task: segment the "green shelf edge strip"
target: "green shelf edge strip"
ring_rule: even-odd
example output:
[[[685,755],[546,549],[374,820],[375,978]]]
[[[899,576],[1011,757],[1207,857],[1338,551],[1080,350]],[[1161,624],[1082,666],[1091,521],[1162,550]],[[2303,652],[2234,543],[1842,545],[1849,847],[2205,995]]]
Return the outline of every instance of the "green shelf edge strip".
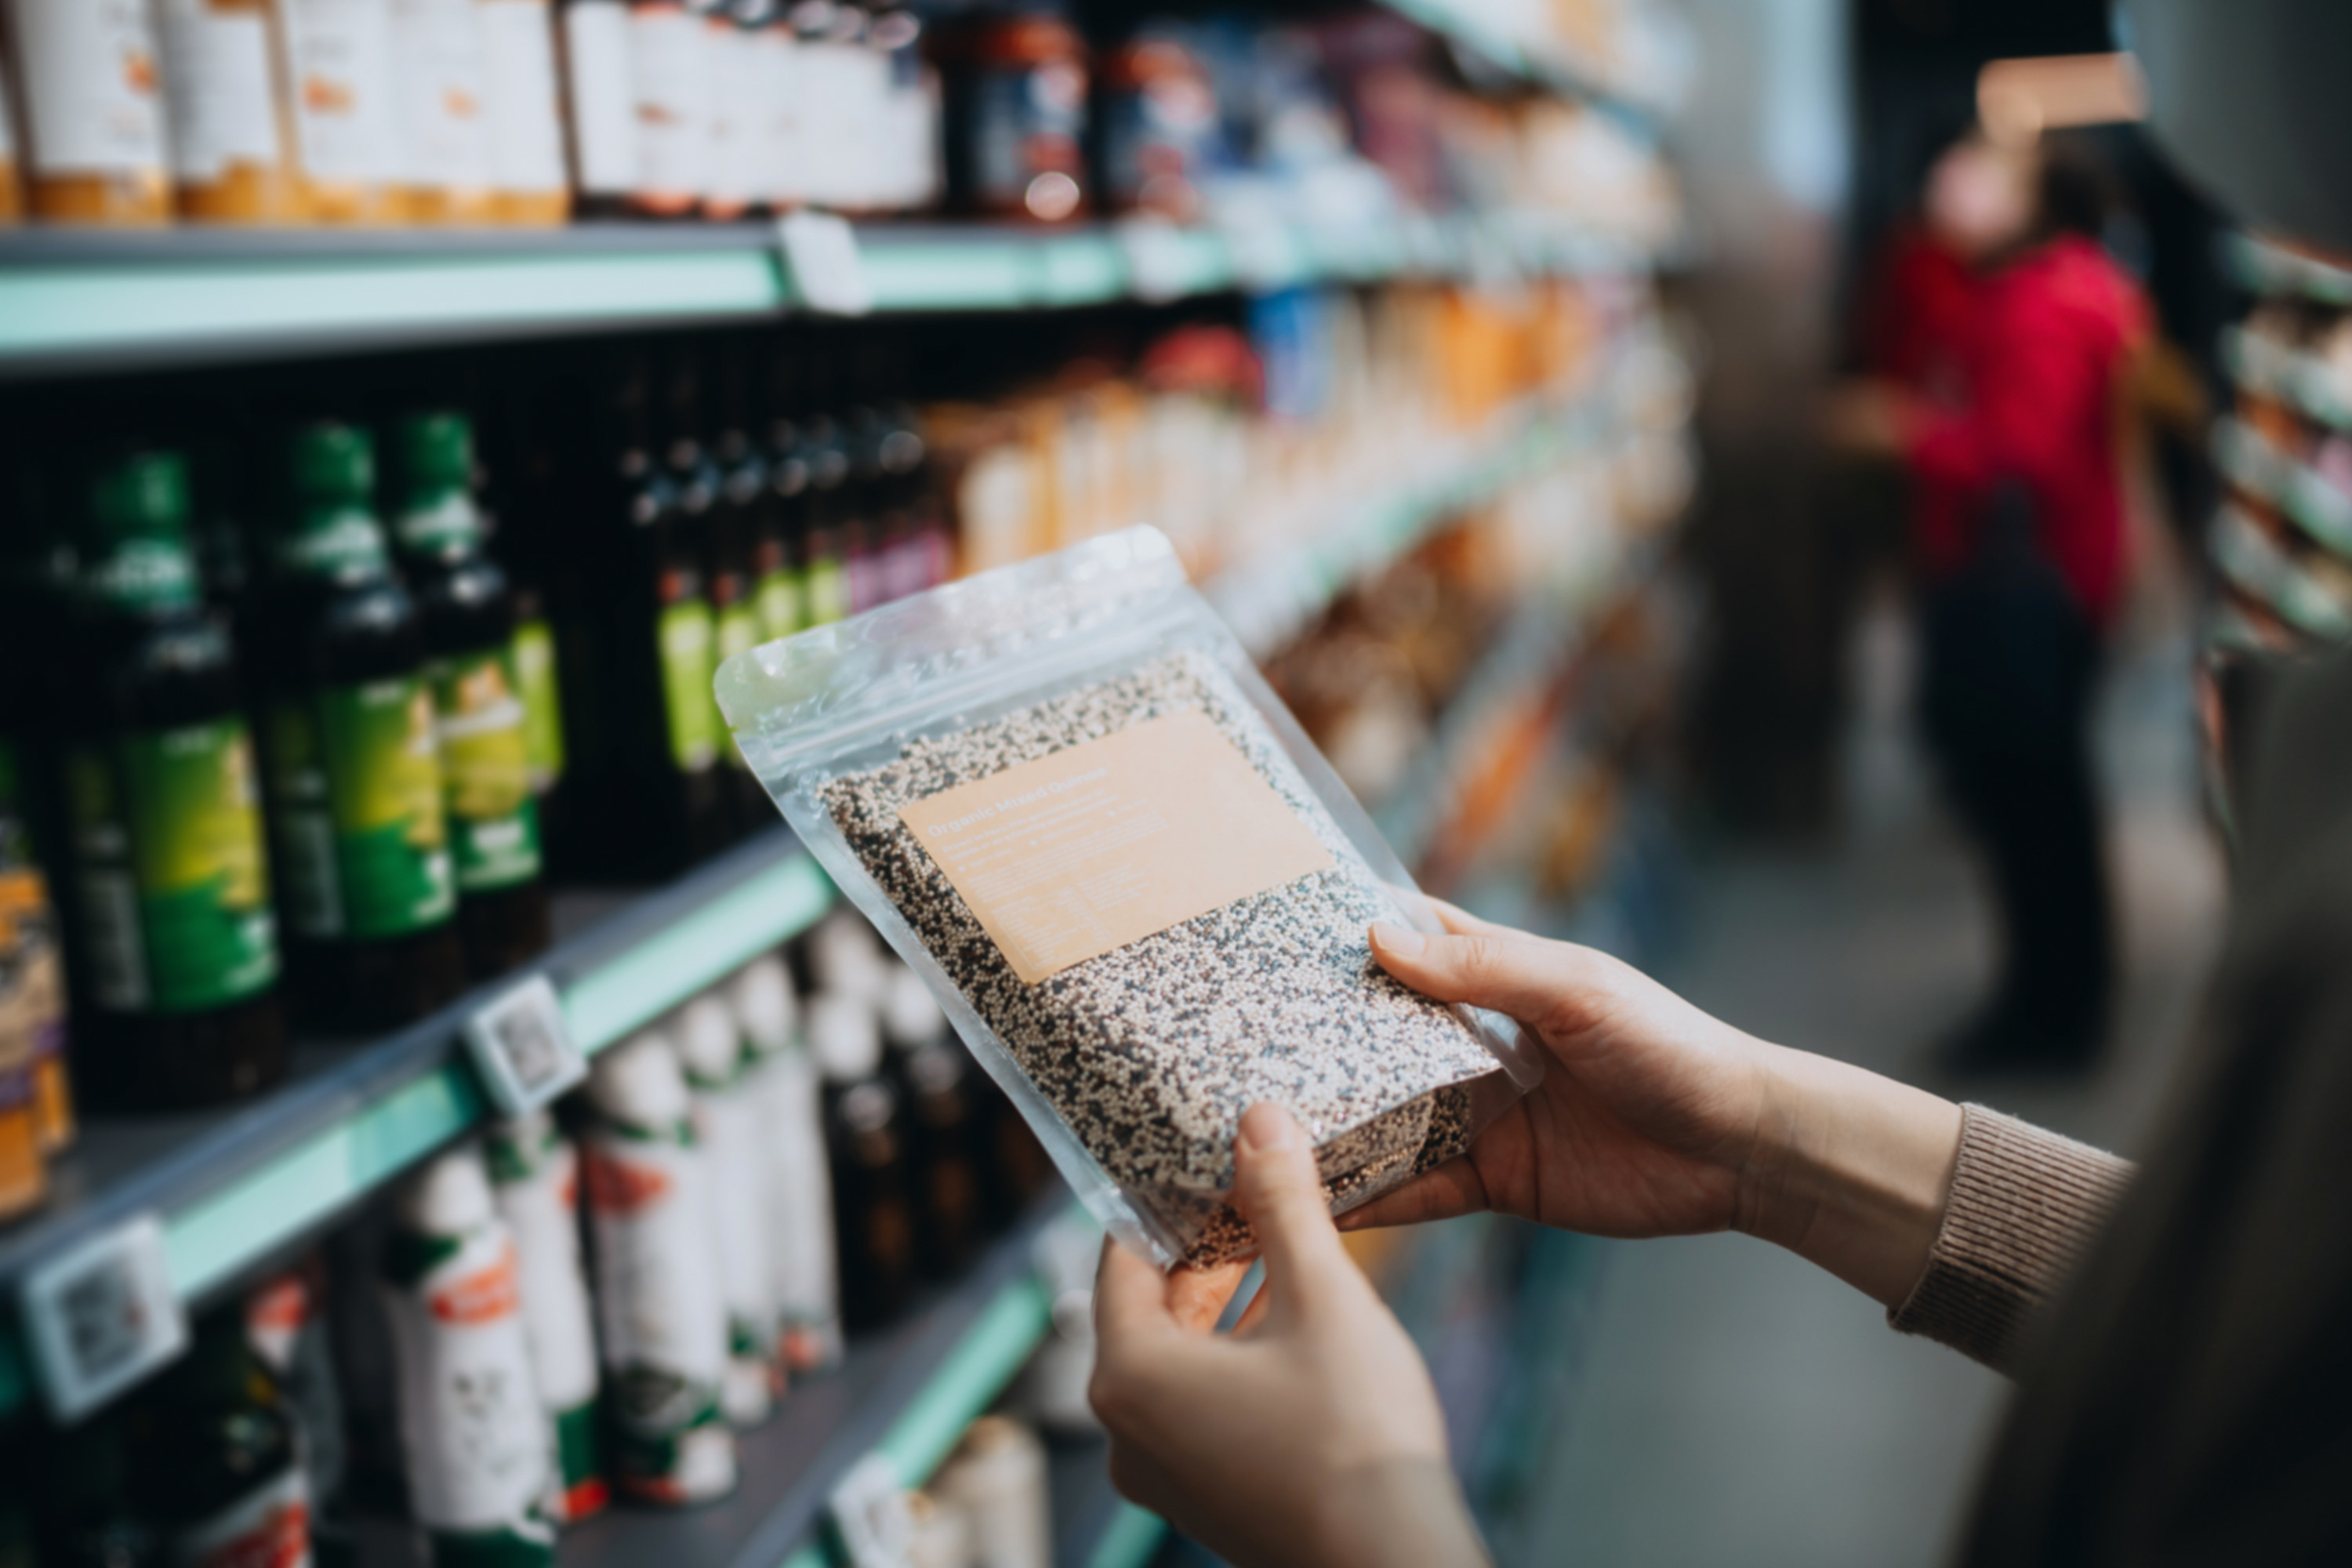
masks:
[[[1124,1501],[1088,1561],[1088,1568],[1143,1568],[1166,1535],[1167,1526],[1159,1517],[1131,1503]]]
[[[268,1249],[370,1191],[479,1121],[487,1108],[468,1068],[454,1058],[362,1109],[346,1120],[167,1219],[166,1250],[173,1284],[184,1297],[198,1294],[226,1280]],[[812,923],[831,901],[831,885],[805,853],[794,853],[562,987],[566,1017],[584,1051],[602,1048]]]

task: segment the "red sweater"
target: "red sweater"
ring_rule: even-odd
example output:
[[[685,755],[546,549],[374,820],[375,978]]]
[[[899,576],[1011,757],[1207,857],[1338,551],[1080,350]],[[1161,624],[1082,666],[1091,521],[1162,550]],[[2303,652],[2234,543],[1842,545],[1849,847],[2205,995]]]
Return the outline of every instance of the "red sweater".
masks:
[[[1909,458],[1924,486],[1917,547],[1931,576],[1955,572],[1969,556],[1974,522],[1991,487],[2005,476],[2021,478],[2033,495],[2039,540],[2086,612],[2101,625],[2111,616],[2124,580],[2126,545],[2116,411],[2117,380],[2128,356],[2151,331],[2148,305],[2137,284],[2089,239],[2067,235],[2029,252],[1983,280],[1964,358],[1967,401],[1961,407],[1925,411],[1913,432]]]

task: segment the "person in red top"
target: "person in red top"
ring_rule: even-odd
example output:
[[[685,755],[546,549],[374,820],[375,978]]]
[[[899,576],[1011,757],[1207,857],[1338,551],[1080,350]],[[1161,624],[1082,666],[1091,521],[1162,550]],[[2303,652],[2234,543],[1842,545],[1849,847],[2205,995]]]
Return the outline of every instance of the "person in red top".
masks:
[[[1952,1045],[1956,1067],[2081,1067],[2095,1055],[2105,1034],[2114,947],[2088,730],[2100,643],[2122,593],[2127,563],[2119,441],[2123,387],[2134,359],[2151,337],[2151,311],[2138,286],[2101,247],[2106,190],[2097,168],[2063,150],[2021,155],[1986,147],[1980,154],[2033,196],[2021,239],[1984,258],[1958,345],[1957,396],[1907,388],[1887,400],[1886,437],[1906,460],[1917,487],[1914,545],[1924,589],[1923,718],[1947,787],[1988,863],[2004,937],[2001,978],[1994,999]]]

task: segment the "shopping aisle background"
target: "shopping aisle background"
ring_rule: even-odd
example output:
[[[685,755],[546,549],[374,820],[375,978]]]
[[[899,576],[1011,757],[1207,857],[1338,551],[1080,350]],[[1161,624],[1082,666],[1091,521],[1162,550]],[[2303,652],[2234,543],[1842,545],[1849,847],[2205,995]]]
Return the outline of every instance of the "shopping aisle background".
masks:
[[[2125,965],[2120,1023],[2109,1058],[2087,1082],[1945,1081],[1934,1068],[1936,1040],[1964,1016],[1990,974],[1991,945],[1968,854],[1937,805],[1905,712],[1909,649],[1899,607],[1881,601],[1854,637],[1855,715],[1843,751],[1846,811],[1833,838],[1813,849],[1731,849],[1694,866],[1689,929],[1662,974],[1698,1004],[1766,1037],[1830,1054],[2127,1151],[2149,1121],[2219,939],[2223,877],[2218,850],[2200,814],[2188,691],[2189,646],[2178,632],[2141,637],[2112,666],[2099,733]],[[1900,1568],[1945,1561],[2003,1393],[2003,1381],[1945,1348],[1890,1332],[1877,1306],[1790,1256],[1744,1237],[1725,1236],[1607,1245],[1575,1388],[1552,1435],[1526,1547],[1504,1568]]]

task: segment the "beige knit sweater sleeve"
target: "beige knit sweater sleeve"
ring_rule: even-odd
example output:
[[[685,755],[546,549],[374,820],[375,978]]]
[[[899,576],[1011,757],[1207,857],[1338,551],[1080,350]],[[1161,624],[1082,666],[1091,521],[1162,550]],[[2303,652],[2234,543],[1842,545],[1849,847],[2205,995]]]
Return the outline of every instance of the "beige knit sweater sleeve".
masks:
[[[1887,1313],[1894,1329],[1936,1340],[1998,1371],[2011,1373],[2024,1337],[2120,1197],[2133,1173],[2131,1163],[1978,1105],[1967,1104],[1948,1208],[1923,1275],[1906,1301]]]

